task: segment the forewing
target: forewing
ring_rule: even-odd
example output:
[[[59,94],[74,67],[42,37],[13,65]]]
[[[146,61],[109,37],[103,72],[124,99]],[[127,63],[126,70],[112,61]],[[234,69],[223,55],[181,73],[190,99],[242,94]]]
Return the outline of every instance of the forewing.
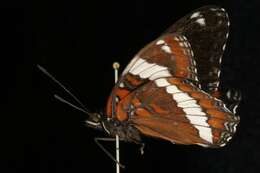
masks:
[[[191,45],[194,54],[194,58],[197,64],[198,77],[201,84],[202,89],[207,92],[213,92],[217,90],[219,85],[220,67],[222,58],[229,32],[229,26],[230,24],[228,16],[224,9],[216,6],[206,6],[195,10],[179,20],[168,29],[164,34],[174,33],[180,34],[185,36]]]
[[[135,126],[142,134],[167,140],[175,143],[186,144],[196,144],[211,147],[220,147],[225,145],[232,137],[236,130],[236,127],[239,122],[239,117],[237,117],[230,112],[221,101],[204,92],[194,85],[188,80],[177,78],[168,77],[154,80],[138,88],[118,103],[117,110],[116,108],[117,119],[121,121],[127,121]]]
[[[160,37],[154,41],[149,44],[138,53],[131,61],[123,72],[119,80],[115,86],[109,99],[107,106],[107,116],[115,115],[116,102],[120,101],[130,93],[142,85],[150,81],[153,81],[159,78],[166,77],[178,77],[187,79],[191,81],[195,84],[198,84],[196,64],[193,58],[193,53],[189,43],[185,36],[177,34],[167,34]]]

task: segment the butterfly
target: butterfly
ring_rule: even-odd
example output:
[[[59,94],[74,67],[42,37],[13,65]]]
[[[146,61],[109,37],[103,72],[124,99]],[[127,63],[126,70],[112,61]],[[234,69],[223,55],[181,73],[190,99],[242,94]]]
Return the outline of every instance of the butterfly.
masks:
[[[93,113],[89,111],[82,106],[89,117],[86,121],[87,126],[107,132],[112,137],[118,135],[121,140],[132,142],[139,144],[142,142],[141,136],[147,136],[171,142],[177,144],[191,145],[195,144],[205,147],[223,147],[230,141],[235,132],[240,119],[235,112],[241,98],[240,94],[235,91],[229,90],[226,95],[221,92],[219,87],[220,77],[220,70],[222,58],[229,32],[229,26],[230,24],[228,16],[224,9],[216,6],[206,6],[195,10],[183,17],[170,27],[160,36],[138,52],[123,71],[118,81],[115,85],[108,99],[104,113]]]

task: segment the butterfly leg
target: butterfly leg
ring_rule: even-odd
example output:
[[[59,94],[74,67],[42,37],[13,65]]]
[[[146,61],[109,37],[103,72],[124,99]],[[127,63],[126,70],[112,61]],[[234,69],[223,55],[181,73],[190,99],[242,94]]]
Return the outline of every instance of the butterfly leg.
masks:
[[[125,166],[118,162],[111,153],[104,148],[104,146],[98,141],[106,141],[111,142],[109,141],[114,141],[117,139],[113,138],[94,138],[94,140],[99,147],[109,156],[112,160],[118,164],[120,164],[118,165],[122,168],[125,168]]]

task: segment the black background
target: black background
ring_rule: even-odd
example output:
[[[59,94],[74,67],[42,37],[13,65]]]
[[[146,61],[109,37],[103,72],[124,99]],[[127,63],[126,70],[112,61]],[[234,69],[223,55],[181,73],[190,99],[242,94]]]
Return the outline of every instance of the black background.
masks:
[[[131,1],[111,1],[60,1],[10,2],[1,6],[1,56],[1,107],[0,111],[1,119],[1,131],[0,135],[1,148],[0,152],[1,161],[0,172],[37,172],[41,173],[52,172],[64,173],[71,172],[115,172],[115,164],[98,147],[94,142],[93,137],[101,137],[107,135],[84,127],[85,115],[59,102],[53,98],[54,92],[71,101],[71,98],[46,77],[36,69],[35,65],[39,63],[46,68],[79,97],[90,110],[97,111],[103,109],[113,84],[113,77],[112,62],[117,61],[121,62],[121,71],[138,50],[154,39],[171,24],[192,10],[205,5],[213,4],[222,6],[228,11],[231,22],[231,28],[230,35],[223,61],[223,69],[221,74],[222,86],[241,89],[243,96],[243,100],[239,109],[241,120],[237,133],[231,143],[224,148],[216,149],[206,149],[201,147],[174,145],[168,142],[151,139],[145,139],[146,143],[145,153],[142,157],[139,152],[139,147],[133,144],[121,143],[121,160],[127,167],[123,172],[252,172],[258,172],[260,161],[260,152],[258,139],[260,135],[259,100],[259,70],[260,65],[259,56],[259,12],[260,8],[258,0],[244,1],[239,0],[225,1],[166,1],[162,0],[158,1],[141,0]],[[109,151],[114,152],[114,145],[106,142],[105,146]]]

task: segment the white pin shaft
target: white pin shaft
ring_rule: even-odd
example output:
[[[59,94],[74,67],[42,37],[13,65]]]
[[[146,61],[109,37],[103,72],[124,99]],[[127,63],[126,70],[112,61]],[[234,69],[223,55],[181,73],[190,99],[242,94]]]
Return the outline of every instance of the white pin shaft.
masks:
[[[119,137],[120,136],[116,135],[116,161],[117,159],[116,168],[116,173],[120,173],[120,165],[117,163],[120,163],[120,150],[119,141]],[[115,84],[118,80],[118,69],[119,65],[116,69],[115,66],[116,66],[114,62],[114,66],[113,64],[114,68],[114,73],[115,77],[114,75],[115,80]]]
[[[118,163],[117,162],[116,165],[116,173],[120,173],[120,168],[119,164],[118,164],[120,160],[120,156],[119,141],[119,137],[120,136],[116,135],[116,159]]]
[[[113,70],[115,71],[115,78],[114,76],[115,80],[115,84],[118,80],[118,69]]]

